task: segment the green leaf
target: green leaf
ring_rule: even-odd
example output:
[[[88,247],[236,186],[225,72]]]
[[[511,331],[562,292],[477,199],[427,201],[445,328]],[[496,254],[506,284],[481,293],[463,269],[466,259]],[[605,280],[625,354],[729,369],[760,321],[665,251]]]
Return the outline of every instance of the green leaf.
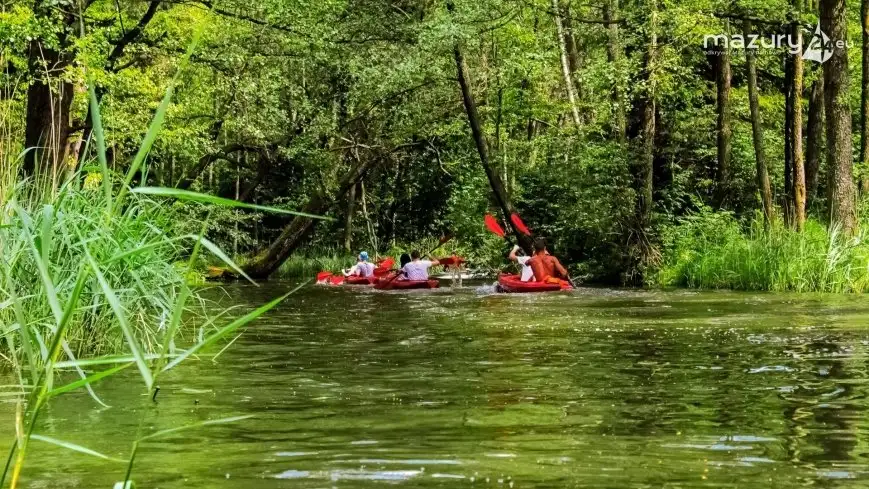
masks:
[[[113,364],[135,362],[136,358],[130,355],[111,355],[107,356],[75,360],[59,361],[54,364],[56,369],[62,369],[78,367],[85,367],[103,365],[111,365]],[[153,360],[161,358],[172,358],[173,355],[149,354],[143,356],[147,360]]]
[[[152,389],[153,383],[153,377],[141,348],[127,319],[126,314],[120,301],[88,250],[87,246],[83,246],[84,253],[102,289],[104,294],[118,321],[130,349],[130,352],[135,359],[137,366],[148,390]]]
[[[202,427],[207,426],[231,423],[252,418],[254,415],[246,415],[242,416],[238,416],[206,421],[180,427],[162,430],[140,438],[138,441],[144,441],[179,432]]]
[[[105,370],[90,376],[54,389],[47,394],[50,396],[55,396],[75,390],[81,387],[87,386],[104,378],[115,374],[135,364],[131,362],[109,369]]]
[[[105,202],[110,216],[112,207],[112,179],[109,171],[107,162],[105,137],[101,119],[100,109],[95,90],[95,83],[89,82],[89,100],[92,118],[92,124],[94,137],[96,141],[96,150],[102,176],[102,186],[103,186]]]
[[[126,461],[111,457],[79,445],[45,436],[36,434],[30,436],[31,439],[41,441],[65,448],[70,450],[89,455],[106,460],[122,463],[126,463]]]
[[[239,274],[241,275],[253,284],[258,286],[258,284],[250,277],[214,243],[201,236],[200,238],[201,244],[206,247],[209,251],[222,261],[235,270]]]
[[[246,203],[224,198],[186,190],[162,187],[139,187],[132,190],[135,193],[155,196],[170,197],[177,199],[236,208],[242,208],[273,213],[294,215],[316,219],[331,220],[335,219],[328,217],[315,215],[279,208]]]
[[[261,316],[279,304],[302,287],[304,283],[293,290],[286,294],[233,321],[230,323],[184,352],[170,362],[164,367],[164,371],[169,370],[191,355],[204,348],[216,342],[223,337],[231,333]]]

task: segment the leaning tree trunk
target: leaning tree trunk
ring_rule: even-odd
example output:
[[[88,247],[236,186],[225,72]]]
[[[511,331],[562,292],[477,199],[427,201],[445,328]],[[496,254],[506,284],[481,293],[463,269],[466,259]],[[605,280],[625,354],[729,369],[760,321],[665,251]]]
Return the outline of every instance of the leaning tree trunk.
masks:
[[[770,182],[765,160],[761,118],[759,107],[758,94],[756,62],[754,51],[749,49],[746,53],[746,68],[748,79],[749,102],[752,126],[752,133],[756,164],[756,176],[758,189],[760,193],[764,216],[765,224],[768,228],[773,218],[773,206]],[[743,26],[746,39],[751,33],[752,29],[750,20],[745,20]]]
[[[575,89],[571,74],[570,65],[564,30],[562,23],[562,15],[558,0],[552,0],[552,5],[557,35],[561,56],[562,73],[567,91],[569,103],[570,103],[572,117],[575,125],[579,127],[581,123],[577,106]]]
[[[255,279],[266,279],[280,267],[298,246],[302,244],[314,228],[316,220],[305,216],[296,216],[267,250],[243,268],[248,275]],[[342,177],[335,192],[331,198],[319,190],[312,196],[301,212],[308,214],[322,215],[331,207],[335,199],[339,199],[343,196],[362,179],[365,174],[374,164],[377,158],[368,158],[359,161]]]
[[[819,77],[812,85],[809,103],[807,129],[807,140],[805,172],[807,199],[810,203],[816,198],[818,186],[818,179],[824,134],[824,98],[823,77]]]
[[[864,194],[869,192],[869,146],[869,104],[869,0],[861,0],[862,49],[862,69],[861,92],[861,113],[860,117],[861,137],[860,155],[861,169],[861,190]]]
[[[608,0],[604,7],[604,20],[607,26],[607,55],[608,61],[616,73],[615,79],[612,85],[611,94],[611,101],[613,108],[612,119],[613,117],[612,130],[619,142],[624,143],[626,140],[626,118],[620,80],[620,69],[622,56],[621,47],[619,36],[619,29],[616,17],[618,16],[618,0]]]
[[[509,195],[500,176],[490,161],[488,145],[479,116],[474,98],[471,92],[470,75],[460,47],[457,43],[454,47],[454,57],[457,69],[458,79],[469,123],[482,165],[494,193],[497,202],[507,221],[515,211]],[[532,254],[532,243],[529,237],[521,233],[513,226],[508,223],[519,244],[527,254]],[[447,7],[450,12],[454,12],[454,6],[452,2],[447,2]]]
[[[718,163],[716,175],[717,185],[717,203],[719,207],[723,206],[728,196],[730,184],[731,138],[732,134],[731,129],[730,101],[731,89],[731,65],[729,48],[725,46],[719,46],[716,75],[717,93],[717,149]]]
[[[791,109],[791,128],[790,132],[791,140],[790,146],[792,153],[791,160],[793,167],[793,212],[795,229],[801,232],[804,227],[806,216],[806,189],[802,139],[802,102],[803,80],[803,64],[802,53],[797,53],[792,56],[793,76],[791,90],[792,94]],[[798,46],[802,46],[802,27],[796,21],[792,27],[792,35]],[[796,0],[795,4],[798,9],[801,0]]]
[[[827,152],[829,179],[828,198],[830,225],[839,227],[847,235],[853,234],[857,227],[855,203],[856,198],[852,167],[852,146],[851,111],[848,98],[850,86],[850,78],[847,54],[847,43],[841,47],[834,47],[830,59],[823,65],[824,73],[825,108],[827,136]],[[820,0],[821,18],[821,29],[834,42],[847,39],[847,16],[845,0]]]

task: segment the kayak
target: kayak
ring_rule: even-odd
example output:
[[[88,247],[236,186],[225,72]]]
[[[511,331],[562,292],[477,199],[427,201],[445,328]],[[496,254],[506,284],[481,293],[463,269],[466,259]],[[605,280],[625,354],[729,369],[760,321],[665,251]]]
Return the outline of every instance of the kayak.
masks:
[[[376,281],[376,277],[372,276],[372,277],[348,276],[344,278],[343,283],[347,285],[372,285]]]
[[[384,277],[377,279],[373,288],[380,290],[394,290],[417,289],[430,289],[439,288],[439,280],[431,279],[423,281],[415,281],[396,279],[393,280],[391,277]]]
[[[520,276],[512,274],[501,274],[498,278],[498,288],[500,292],[511,293],[551,292],[555,292],[559,291],[572,289],[572,287],[568,282],[561,280],[560,283],[536,282],[537,281],[525,282],[521,281]]]
[[[316,283],[322,285],[330,285],[334,286],[341,285],[370,285],[374,284],[377,278],[385,276],[389,274],[394,263],[393,258],[386,258],[378,263],[373,272],[373,276],[369,277],[350,276],[344,277],[341,273],[336,274],[328,271],[323,271],[318,273]]]

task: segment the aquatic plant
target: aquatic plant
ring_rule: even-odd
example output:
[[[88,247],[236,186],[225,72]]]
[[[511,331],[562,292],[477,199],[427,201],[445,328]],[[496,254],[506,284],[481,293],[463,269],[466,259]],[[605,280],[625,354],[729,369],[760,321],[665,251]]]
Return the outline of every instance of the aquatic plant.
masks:
[[[209,348],[281,303],[292,291],[221,325],[224,312],[197,322],[192,342],[181,337],[184,321],[202,299],[187,281],[200,254],[206,251],[242,275],[239,266],[203,235],[207,221],[198,234],[176,233],[179,215],[159,199],[168,198],[233,207],[254,207],[259,211],[289,213],[295,212],[245,204],[202,194],[166,188],[131,187],[135,176],[147,174],[146,158],[159,133],[178,74],[168,87],[140,147],[124,175],[113,175],[108,166],[99,106],[92,83],[89,93],[96,161],[64,174],[64,183],[57,187],[53,183],[59,176],[17,182],[19,158],[4,162],[0,181],[17,181],[13,191],[5,191],[0,202],[0,320],[5,356],[18,379],[14,442],[10,447],[0,482],[14,489],[20,484],[21,473],[32,439],[107,460],[119,461],[91,449],[35,433],[41,411],[52,398],[85,388],[97,403],[103,404],[91,385],[131,367],[138,371],[145,393],[139,426],[132,446],[120,487],[128,488],[139,444],[164,435],[211,424],[237,421],[245,417],[230,417],[148,433],[143,422],[158,379],[165,372]],[[70,382],[68,372],[75,372],[79,378]],[[195,41],[180,66],[189,60]]]

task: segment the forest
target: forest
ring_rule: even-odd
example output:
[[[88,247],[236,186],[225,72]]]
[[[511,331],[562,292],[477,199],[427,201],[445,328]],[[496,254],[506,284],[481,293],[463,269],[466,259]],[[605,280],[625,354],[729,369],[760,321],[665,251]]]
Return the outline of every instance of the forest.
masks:
[[[73,171],[86,182],[97,180],[88,88],[92,87],[102,108],[108,166],[113,173],[125,173],[171,78],[176,86],[160,132],[134,182],[144,185],[190,190],[248,203],[300,210],[333,218],[325,222],[234,209],[210,213],[208,236],[244,263],[249,276],[272,277],[288,259],[347,254],[363,248],[380,254],[452,233],[455,245],[483,266],[498,267],[506,248],[480,225],[486,211],[519,212],[586,281],[617,284],[702,283],[709,286],[752,287],[723,278],[732,263],[704,263],[704,255],[721,256],[729,248],[780,248],[796,242],[828,255],[835,241],[849,258],[863,253],[847,240],[830,239],[829,230],[846,237],[859,235],[860,193],[867,186],[867,76],[867,6],[837,2],[660,1],[580,3],[572,0],[396,1],[257,2],[63,0],[30,2],[4,1],[0,7],[2,144],[6,189],[21,179],[39,178],[58,187]],[[747,49],[728,40],[753,35],[763,38],[785,35],[800,48]],[[193,204],[182,211],[193,229],[209,210]],[[819,30],[824,62],[804,55]],[[181,62],[197,30],[201,36],[187,62]],[[862,268],[848,258],[832,268]],[[816,289],[828,289],[823,277],[812,277]],[[700,279],[705,267],[723,268]]]

